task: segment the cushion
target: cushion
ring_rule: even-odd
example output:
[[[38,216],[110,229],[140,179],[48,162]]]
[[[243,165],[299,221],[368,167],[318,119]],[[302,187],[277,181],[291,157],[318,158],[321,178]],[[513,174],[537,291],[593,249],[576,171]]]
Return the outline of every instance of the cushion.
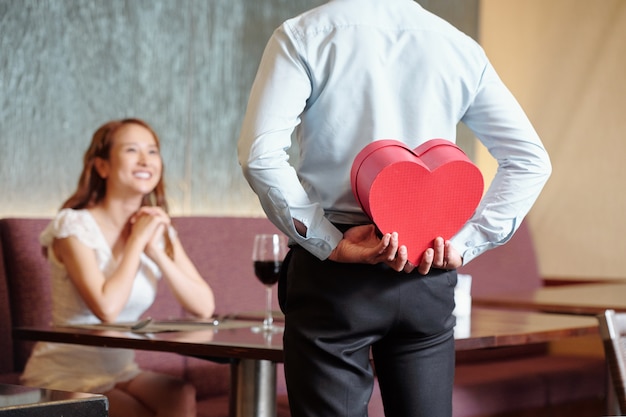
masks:
[[[3,251],[11,309],[12,320],[13,326],[22,326],[43,325],[51,323],[50,268],[38,242],[38,237],[50,220],[46,219],[25,219],[7,218],[0,221],[0,234],[3,244]],[[15,341],[15,371],[22,370],[33,346],[34,342]]]
[[[211,285],[215,295],[217,315],[243,311],[262,311],[265,307],[265,287],[255,278],[251,259],[254,235],[258,233],[279,233],[278,229],[265,218],[209,217],[175,217],[173,223],[188,254],[202,275]],[[276,295],[274,290],[274,302],[277,309]]]
[[[0,373],[12,372],[14,369],[13,358],[13,345],[11,320],[12,318],[10,309],[8,288],[3,259],[2,244],[0,240],[0,353]]]
[[[539,271],[532,237],[528,226],[524,221],[517,231],[507,243],[484,253],[459,269],[459,273],[473,275],[471,292],[473,296],[487,295],[520,291],[528,291],[540,288],[543,284]]]

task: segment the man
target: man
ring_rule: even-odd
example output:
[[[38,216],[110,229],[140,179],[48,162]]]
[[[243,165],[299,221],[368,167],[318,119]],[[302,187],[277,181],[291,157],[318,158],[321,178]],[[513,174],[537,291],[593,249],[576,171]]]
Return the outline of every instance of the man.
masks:
[[[373,372],[369,361],[371,349],[387,416],[451,417],[454,364],[454,303],[455,269],[489,249],[508,241],[538,196],[551,172],[549,157],[524,112],[497,75],[478,44],[411,0],[334,0],[283,23],[268,42],[253,86],[239,141],[239,161],[268,218],[291,239],[292,249],[285,263],[286,276],[279,284],[280,303],[286,317],[284,338],[286,379],[292,416],[365,416],[373,384]],[[432,138],[455,140],[457,122],[465,123],[498,161],[499,170],[474,215],[450,241],[433,235],[433,247],[424,251],[417,266],[408,261],[409,254],[397,232],[379,235],[352,195],[349,170],[356,155],[367,144],[380,139],[399,139],[412,148]],[[294,130],[301,151],[298,166],[290,166],[287,154]]]

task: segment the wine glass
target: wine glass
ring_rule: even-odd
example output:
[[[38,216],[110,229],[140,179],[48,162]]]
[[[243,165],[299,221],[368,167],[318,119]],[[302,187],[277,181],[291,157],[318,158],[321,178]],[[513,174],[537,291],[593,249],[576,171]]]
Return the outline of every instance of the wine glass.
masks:
[[[255,275],[266,287],[266,310],[263,325],[253,327],[253,331],[260,332],[269,332],[280,331],[282,328],[273,325],[272,308],[272,287],[277,283],[281,266],[288,249],[286,236],[277,234],[259,234],[255,236],[252,257]]]

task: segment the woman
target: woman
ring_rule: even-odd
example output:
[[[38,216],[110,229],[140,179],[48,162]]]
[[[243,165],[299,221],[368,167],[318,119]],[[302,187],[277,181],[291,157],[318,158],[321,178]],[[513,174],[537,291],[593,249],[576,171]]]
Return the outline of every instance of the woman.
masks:
[[[163,165],[158,137],[146,123],[136,118],[108,122],[97,130],[84,157],[84,165],[76,192],[64,203],[61,210],[40,237],[52,268],[53,320],[55,324],[86,324],[136,321],[154,301],[158,279],[164,279],[181,305],[190,313],[199,317],[210,317],[215,309],[213,292],[188,257],[170,223],[166,204],[163,180]],[[185,382],[167,375],[141,370],[135,362],[133,351],[126,350],[39,342],[35,347],[22,376],[23,384],[71,391],[104,393],[109,399],[109,416],[195,416],[195,387]]]

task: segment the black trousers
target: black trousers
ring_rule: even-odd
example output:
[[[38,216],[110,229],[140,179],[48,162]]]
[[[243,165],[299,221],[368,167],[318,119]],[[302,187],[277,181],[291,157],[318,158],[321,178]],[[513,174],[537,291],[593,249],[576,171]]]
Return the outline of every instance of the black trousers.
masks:
[[[321,261],[300,247],[293,247],[288,257],[279,285],[279,299],[286,319],[284,332],[285,372],[292,417],[367,417],[367,405],[373,389],[374,373],[370,360],[372,356],[381,391],[386,417],[450,417],[452,413],[452,391],[454,375],[454,289],[457,277],[456,271],[433,270],[429,275],[399,273],[384,265],[349,264]]]

